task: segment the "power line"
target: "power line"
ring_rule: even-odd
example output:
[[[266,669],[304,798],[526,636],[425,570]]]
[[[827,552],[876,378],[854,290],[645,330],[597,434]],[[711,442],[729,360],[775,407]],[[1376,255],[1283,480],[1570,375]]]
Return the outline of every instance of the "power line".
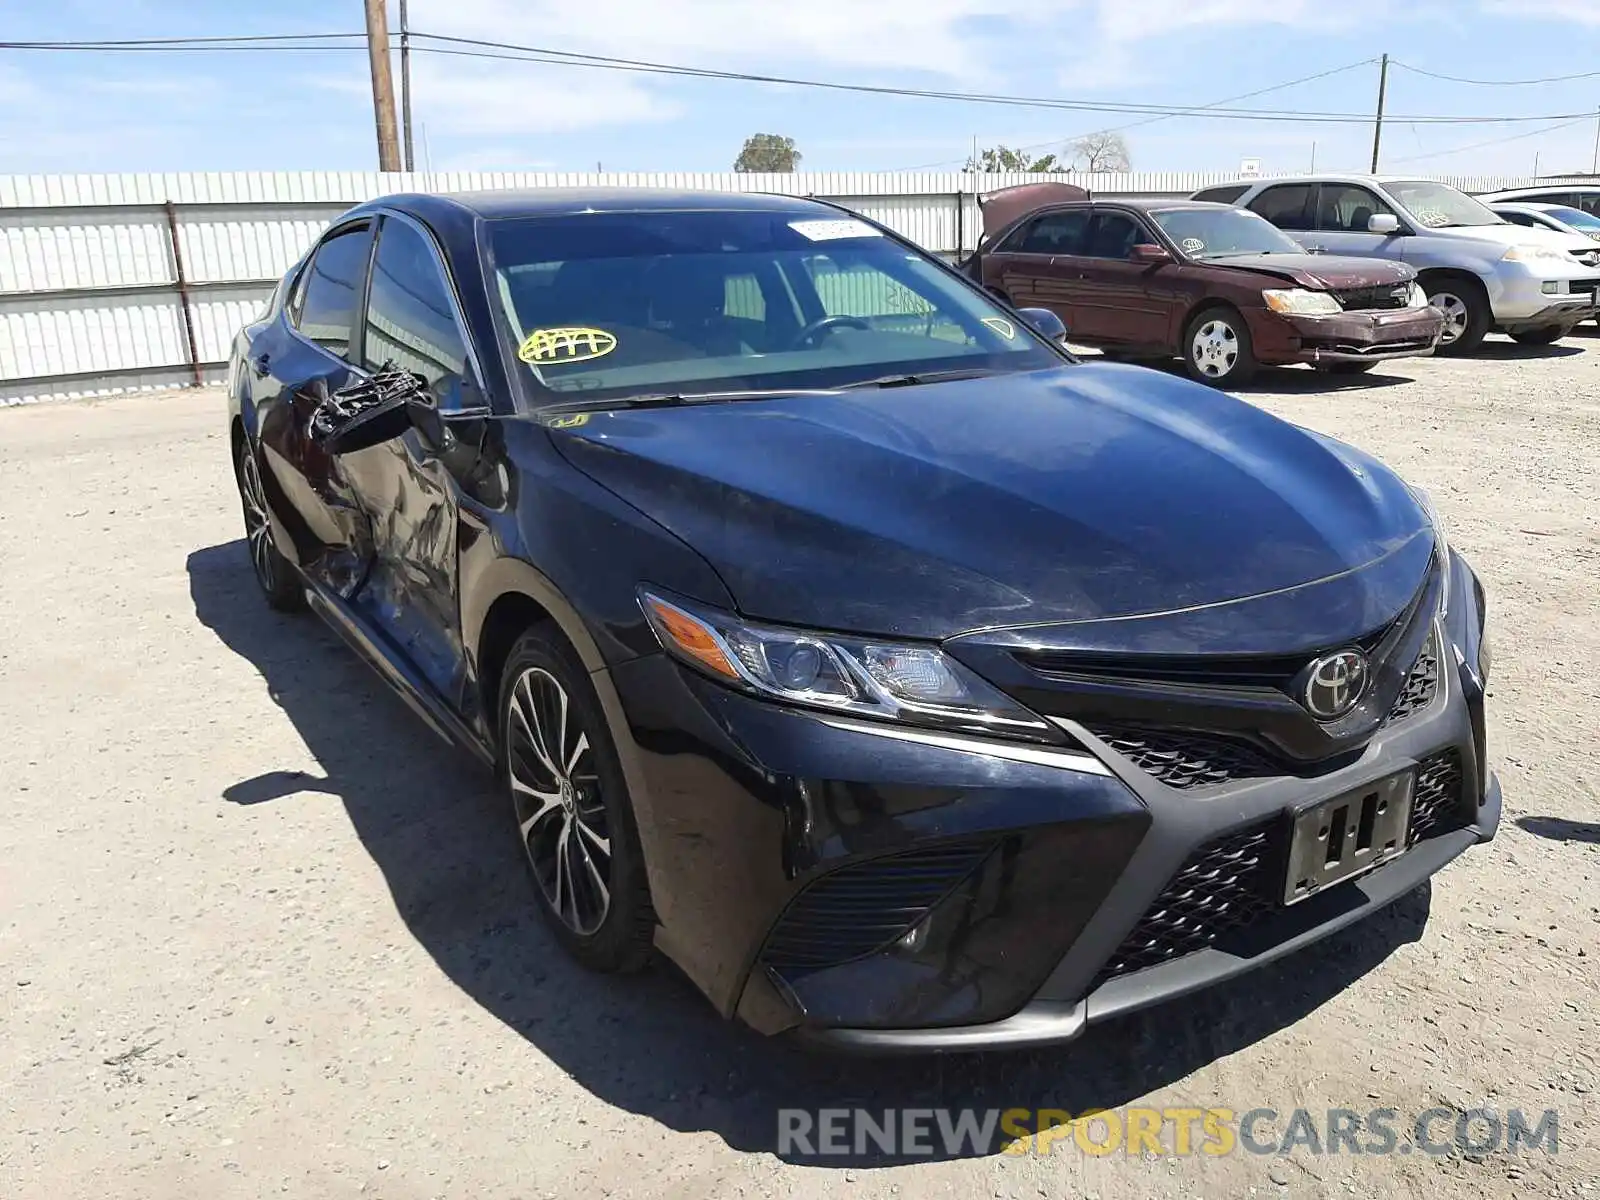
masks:
[[[923,89],[789,77],[695,67],[412,31],[412,38],[449,45],[412,45],[417,52],[681,77],[705,78],[840,91],[853,93],[1056,110],[1119,114],[1154,119],[1193,115],[1201,111],[1192,106],[1080,101],[1060,98]],[[322,33],[301,35],[250,35],[238,37],[166,38],[86,41],[0,41],[0,50],[123,52],[145,51],[166,52],[342,50],[365,50],[364,35]],[[1368,124],[1371,114],[1317,111],[1236,109],[1219,102],[1202,108],[1205,115],[1217,119],[1308,124]],[[1509,124],[1588,119],[1592,112],[1506,116],[1393,115],[1390,120],[1442,125]],[[338,40],[349,44],[331,45],[317,44]]]
[[[1594,118],[1592,113],[1576,119],[1562,122],[1542,128],[1509,136],[1403,158],[1391,161],[1390,166],[1416,162],[1455,154],[1539,136],[1586,122]]]
[[[1003,94],[961,92],[839,82],[701,68],[490,41],[413,32],[413,38],[476,47],[482,49],[451,49],[435,46],[414,46],[416,50],[432,53],[664,75],[731,80],[862,93],[1010,106],[1165,117],[1190,115],[1196,111],[1193,106],[1141,104],[1126,102],[1098,102]],[[1369,124],[1373,118],[1370,113],[1223,108],[1220,104],[1208,107],[1205,115],[1225,119],[1333,124]],[[1434,124],[1500,124],[1567,119],[1591,114],[1559,113],[1524,116],[1446,116],[1438,115],[1392,116],[1392,120]]]
[[[1120,133],[1161,121],[1188,115],[1200,115],[1210,109],[1323,79],[1378,62],[1377,58],[1369,58],[1360,61],[1256,90],[1206,103],[1181,113],[1162,114],[1108,129],[1091,130],[1084,133],[1016,147],[1018,151],[1026,152],[1068,143],[1094,133]],[[963,159],[948,159],[912,167],[896,168],[905,171],[925,170],[967,160]]]
[[[1593,71],[1557,76],[1530,79],[1512,80],[1487,80],[1459,77],[1430,71],[1391,59],[1391,66],[1400,68],[1412,73],[1434,79],[1468,85],[1496,87],[1507,87],[1526,86],[1557,83],[1600,77],[1600,71]]]

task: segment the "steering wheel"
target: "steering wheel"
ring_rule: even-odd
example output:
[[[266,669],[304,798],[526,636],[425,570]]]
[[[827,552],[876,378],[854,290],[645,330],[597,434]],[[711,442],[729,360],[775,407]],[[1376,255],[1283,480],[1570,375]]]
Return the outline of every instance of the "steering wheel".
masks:
[[[808,324],[795,335],[788,348],[797,349],[811,342],[824,332],[829,332],[834,329],[847,327],[870,331],[871,327],[863,318],[847,315],[836,315],[824,317]]]

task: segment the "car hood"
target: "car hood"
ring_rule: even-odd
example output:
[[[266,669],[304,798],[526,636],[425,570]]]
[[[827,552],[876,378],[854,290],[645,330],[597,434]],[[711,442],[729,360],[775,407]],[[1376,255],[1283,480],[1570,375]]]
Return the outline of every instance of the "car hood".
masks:
[[[1498,246],[1546,245],[1569,252],[1576,250],[1593,251],[1593,244],[1587,238],[1574,234],[1565,234],[1553,230],[1507,223],[1500,225],[1492,225],[1434,228],[1424,227],[1424,235],[1431,237],[1444,236],[1476,241]]]
[[[869,634],[943,638],[982,628],[1128,617],[1208,606],[1355,574],[1380,560],[1416,562],[1399,592],[1414,593],[1428,558],[1397,553],[1418,540],[1427,520],[1407,487],[1374,460],[1219,392],[1153,370],[1115,364],[1089,364],[930,385],[592,414],[549,433],[569,462],[677,535],[710,561],[747,617]],[[1350,616],[1370,629],[1370,611]]]
[[[1292,282],[1297,286],[1319,290],[1367,288],[1405,283],[1417,278],[1415,269],[1404,263],[1379,259],[1317,254],[1282,254],[1272,253],[1199,261],[1201,266],[1269,274]]]

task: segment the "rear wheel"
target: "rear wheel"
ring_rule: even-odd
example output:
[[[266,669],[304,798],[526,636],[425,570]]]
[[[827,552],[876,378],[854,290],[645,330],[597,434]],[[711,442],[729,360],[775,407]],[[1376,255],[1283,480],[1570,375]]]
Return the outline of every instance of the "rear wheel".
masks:
[[[1422,284],[1428,295],[1430,305],[1444,313],[1445,323],[1436,351],[1439,355],[1457,355],[1469,353],[1481,344],[1492,323],[1492,314],[1486,293],[1476,280],[1458,276],[1442,275],[1423,279]]]
[[[1558,326],[1550,326],[1511,334],[1513,340],[1523,345],[1536,346],[1550,345],[1558,341],[1570,331],[1564,327]]]
[[[305,607],[303,586],[295,567],[276,548],[269,520],[259,460],[248,436],[241,436],[235,458],[236,480],[239,490],[249,553],[256,578],[269,606],[280,611],[298,611]]]
[[[637,970],[649,960],[655,922],[630,798],[596,693],[581,663],[553,625],[543,624],[526,631],[512,648],[501,679],[499,710],[504,779],[512,800],[519,836],[545,920],[566,951],[588,968],[607,973]]]
[[[1255,376],[1257,365],[1248,328],[1242,316],[1235,310],[1214,306],[1201,312],[1190,321],[1185,334],[1183,347],[1186,366],[1192,378],[1212,386],[1221,387],[1244,386]]]

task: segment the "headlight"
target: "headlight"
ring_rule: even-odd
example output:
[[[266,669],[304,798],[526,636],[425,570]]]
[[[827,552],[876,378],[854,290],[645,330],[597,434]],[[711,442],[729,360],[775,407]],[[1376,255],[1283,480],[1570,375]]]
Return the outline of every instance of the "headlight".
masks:
[[[1441,613],[1448,611],[1451,586],[1452,569],[1445,526],[1429,494],[1423,488],[1412,486],[1411,491],[1426,515],[1434,532],[1436,557],[1440,567],[1442,580],[1439,607]]]
[[[680,661],[722,683],[772,700],[859,716],[973,732],[1058,741],[1052,727],[931,645],[904,644],[750,623],[728,614],[640,589],[641,608],[663,648]]]
[[[1344,311],[1337,299],[1330,293],[1294,288],[1290,289],[1267,289],[1262,292],[1263,300],[1269,309],[1280,314],[1293,315],[1334,315]]]
[[[1563,265],[1571,265],[1572,259],[1564,250],[1541,245],[1513,245],[1504,252],[1502,261],[1532,264],[1546,264],[1559,263]]]
[[[1413,282],[1407,301],[1407,307],[1426,307],[1429,303],[1429,298],[1425,290],[1420,284]]]

